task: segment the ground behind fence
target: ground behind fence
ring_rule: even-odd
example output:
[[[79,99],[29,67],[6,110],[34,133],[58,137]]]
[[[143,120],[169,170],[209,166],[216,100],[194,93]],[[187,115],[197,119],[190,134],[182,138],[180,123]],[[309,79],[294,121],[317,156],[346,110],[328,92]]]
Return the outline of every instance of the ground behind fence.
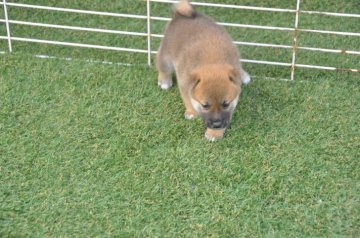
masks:
[[[279,68],[287,69],[291,80],[295,79],[296,69],[310,69],[340,71],[359,73],[360,51],[359,47],[360,35],[360,14],[356,13],[360,6],[356,1],[349,1],[347,8],[353,7],[354,12],[344,12],[339,5],[339,12],[333,12],[321,10],[308,10],[307,1],[294,0],[286,7],[277,7],[247,6],[239,4],[231,4],[226,1],[200,2],[194,1],[193,4],[202,11],[214,17],[220,25],[226,27],[243,54],[242,62],[249,64],[264,65]],[[46,56],[48,49],[56,47],[69,48],[79,50],[77,55],[81,54],[81,49],[100,51],[111,51],[128,55],[122,59],[123,63],[143,63],[152,64],[152,60],[162,36],[162,30],[169,19],[171,4],[177,2],[167,0],[125,1],[118,5],[115,11],[99,10],[99,6],[73,6],[66,1],[60,1],[56,4],[39,4],[39,1],[30,1],[16,2],[3,0],[0,4],[3,13],[0,17],[0,34],[1,48],[3,52],[23,51],[32,47],[32,54]],[[86,55],[90,60],[94,52]],[[116,61],[116,57],[110,57],[109,61]],[[105,53],[99,58],[105,58]],[[53,57],[50,50],[49,57]]]

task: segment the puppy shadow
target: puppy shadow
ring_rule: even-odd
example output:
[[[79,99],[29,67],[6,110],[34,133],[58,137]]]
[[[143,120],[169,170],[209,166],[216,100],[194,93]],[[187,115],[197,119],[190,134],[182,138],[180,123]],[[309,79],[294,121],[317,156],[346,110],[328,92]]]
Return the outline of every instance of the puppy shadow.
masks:
[[[173,86],[171,87],[177,87],[178,85],[178,83],[177,78],[175,73],[172,74],[172,78]]]

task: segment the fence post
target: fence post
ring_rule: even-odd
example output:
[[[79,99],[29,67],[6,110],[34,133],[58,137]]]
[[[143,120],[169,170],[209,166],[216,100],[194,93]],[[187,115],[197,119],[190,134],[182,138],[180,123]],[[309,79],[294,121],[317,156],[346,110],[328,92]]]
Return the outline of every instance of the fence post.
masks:
[[[11,37],[9,21],[7,7],[6,0],[3,0],[4,8],[5,21],[7,33],[8,44],[9,52],[12,52],[12,48]]]
[[[150,5],[150,0],[147,0],[147,31],[148,47],[148,65],[151,66],[151,22]]]
[[[294,35],[293,53],[292,56],[291,73],[291,80],[294,80],[295,68],[296,56],[296,52],[298,45],[298,27],[299,19],[300,5],[300,1],[302,0],[297,0],[296,12],[295,17]]]

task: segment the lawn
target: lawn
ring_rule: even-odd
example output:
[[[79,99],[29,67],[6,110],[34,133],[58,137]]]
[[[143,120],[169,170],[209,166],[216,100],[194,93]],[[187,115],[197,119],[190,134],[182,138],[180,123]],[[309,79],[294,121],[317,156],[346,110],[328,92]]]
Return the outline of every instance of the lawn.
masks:
[[[265,77],[289,78],[289,68],[244,64],[245,68],[256,77],[251,84],[245,86],[231,126],[222,140],[210,144],[204,137],[204,126],[200,120],[188,121],[183,118],[184,111],[177,87],[163,92],[156,86],[156,69],[146,66],[146,56],[14,42],[14,53],[0,54],[0,237],[7,237],[207,237],[360,237],[360,85],[359,74],[313,70],[296,70],[296,81],[266,80]],[[12,10],[20,19],[42,17],[44,21],[76,21],[91,25],[96,23],[121,27],[120,22],[103,18],[87,21],[80,16],[63,17]],[[327,66],[340,62],[349,67],[359,68],[359,57],[312,53],[303,54],[298,60],[315,60]],[[329,46],[330,38],[309,36],[308,42],[335,49],[343,44],[354,50],[359,50],[358,38],[338,38]],[[351,1],[336,6],[318,1],[304,1],[310,10],[336,11],[356,12],[357,1]],[[103,5],[93,0],[91,8],[124,12],[121,4],[134,4],[127,11],[141,13],[142,1],[125,1]],[[243,49],[246,58],[267,56],[287,59],[289,52]],[[59,32],[55,38],[83,40],[87,43],[97,43],[101,36]],[[46,37],[55,37],[54,32],[41,29],[25,29],[16,25],[12,28],[16,34],[41,34]],[[282,1],[255,1],[255,5],[292,8],[292,4]],[[106,36],[101,43],[127,45],[131,40],[117,36]],[[328,25],[355,31],[357,26],[329,20]],[[251,30],[245,37],[263,42],[270,36],[265,32],[259,33],[257,39]],[[33,54],[44,54],[59,57],[73,57],[72,61],[60,59],[38,59]],[[71,1],[70,7],[91,9],[86,1]],[[90,62],[86,59],[131,63],[131,66]],[[62,5],[68,0],[53,1],[37,0],[37,4]],[[213,13],[222,21],[227,21],[231,14],[219,12]],[[168,13],[163,5],[159,4],[153,8],[165,17]],[[284,25],[284,20],[274,18],[272,24]],[[278,35],[272,41],[277,41],[288,40],[285,36]],[[0,50],[6,50],[6,41],[0,41]],[[146,40],[134,43],[146,47]],[[303,25],[312,22],[304,19]],[[238,30],[235,35],[247,30]],[[221,1],[229,3],[238,1]]]

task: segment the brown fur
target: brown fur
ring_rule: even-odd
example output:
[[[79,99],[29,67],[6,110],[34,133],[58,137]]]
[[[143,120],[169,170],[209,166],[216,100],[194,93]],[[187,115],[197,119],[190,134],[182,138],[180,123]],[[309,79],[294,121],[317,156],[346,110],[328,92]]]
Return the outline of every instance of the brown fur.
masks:
[[[196,12],[187,0],[181,0],[175,7],[174,13],[172,21],[168,24],[157,55],[157,67],[159,72],[158,81],[159,86],[164,89],[169,89],[172,85],[172,73],[175,71],[181,95],[186,108],[185,114],[186,118],[190,119],[199,115],[203,118],[207,127],[213,129],[224,130],[229,124],[241,90],[241,84],[249,79],[247,73],[243,70],[239,61],[239,55],[236,47],[232,42],[232,40],[225,30],[208,17]],[[210,135],[219,134],[220,133],[212,133],[206,137],[211,140],[217,139]],[[230,103],[232,108],[225,107]]]

